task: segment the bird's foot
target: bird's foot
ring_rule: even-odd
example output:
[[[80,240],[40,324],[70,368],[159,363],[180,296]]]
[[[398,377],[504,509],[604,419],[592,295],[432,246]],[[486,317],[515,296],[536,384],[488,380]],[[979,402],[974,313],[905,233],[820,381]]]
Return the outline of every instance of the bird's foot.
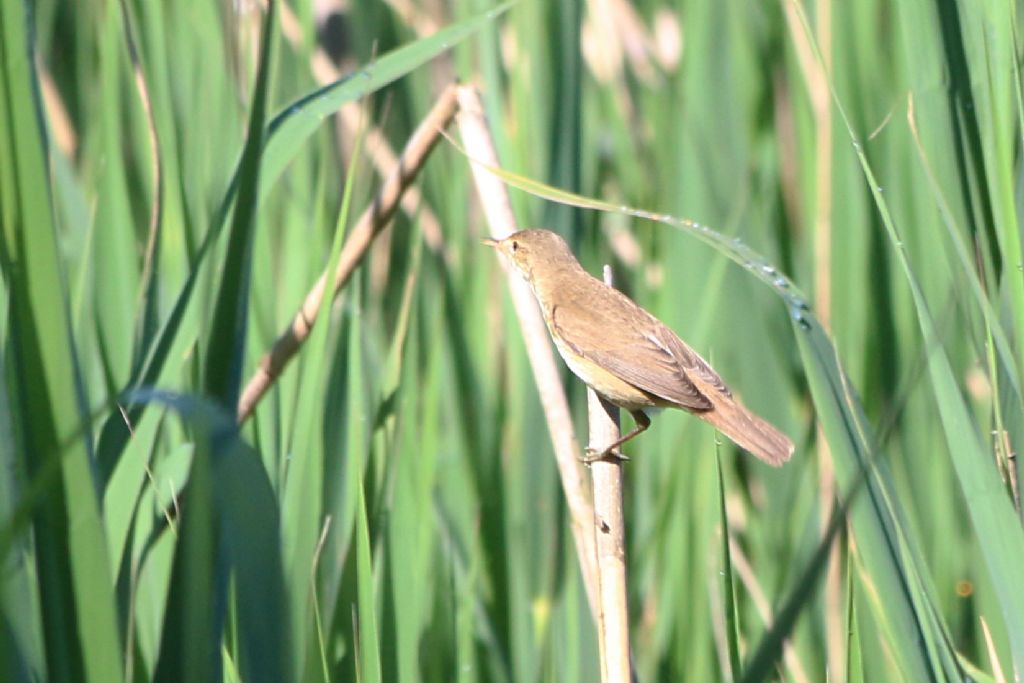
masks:
[[[580,461],[589,466],[595,462],[607,460],[623,462],[630,459],[618,449],[598,449],[587,447]]]

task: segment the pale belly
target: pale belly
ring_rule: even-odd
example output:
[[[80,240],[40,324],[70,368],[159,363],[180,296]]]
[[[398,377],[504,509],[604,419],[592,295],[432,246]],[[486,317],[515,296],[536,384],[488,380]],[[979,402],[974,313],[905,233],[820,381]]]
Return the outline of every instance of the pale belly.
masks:
[[[655,414],[661,408],[669,404],[623,380],[585,358],[577,354],[553,337],[558,352],[571,371],[585,383],[613,404],[630,411],[641,410],[650,416]]]

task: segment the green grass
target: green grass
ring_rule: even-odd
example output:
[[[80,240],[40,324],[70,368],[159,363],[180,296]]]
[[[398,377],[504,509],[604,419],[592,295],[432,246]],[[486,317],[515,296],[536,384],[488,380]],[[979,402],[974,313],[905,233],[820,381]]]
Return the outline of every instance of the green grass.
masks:
[[[593,42],[604,59],[617,56],[608,28],[633,31],[623,16],[602,22],[588,6],[522,0],[506,9],[480,2],[417,10],[443,31],[428,37],[383,3],[349,3],[344,79],[318,85],[309,64],[316,46],[311,1],[235,15],[232,3],[81,3],[5,0],[0,6],[0,325],[5,382],[0,397],[0,679],[11,680],[597,681],[597,644],[542,412],[514,314],[490,251],[465,156],[442,143],[418,179],[425,205],[385,232],[299,354],[240,431],[232,423],[238,391],[337,250],[378,183],[360,133],[338,134],[331,113],[355,100],[398,150],[451,75],[479,84],[510,182],[520,223],[562,232],[592,273],[612,262],[619,286],[708,355],[735,391],[798,443],[792,462],[774,471],[723,443],[718,465],[714,432],[686,415],[665,413],[626,451],[627,559],[635,666],[640,680],[986,680],[1024,665],[1024,531],[1007,476],[1024,433],[1024,273],[1018,212],[1024,109],[1015,3],[707,3],[635,3],[640,51],[600,66],[579,48]],[[584,430],[585,391],[565,373],[578,435]],[[444,251],[427,243],[424,214],[438,218]],[[149,118],[133,74],[133,43],[153,112]],[[282,33],[280,18],[295,13],[302,29],[298,42]],[[68,120],[69,131],[43,95],[50,83]],[[637,254],[611,246],[626,232]],[[667,46],[673,30],[682,42],[678,59]]]

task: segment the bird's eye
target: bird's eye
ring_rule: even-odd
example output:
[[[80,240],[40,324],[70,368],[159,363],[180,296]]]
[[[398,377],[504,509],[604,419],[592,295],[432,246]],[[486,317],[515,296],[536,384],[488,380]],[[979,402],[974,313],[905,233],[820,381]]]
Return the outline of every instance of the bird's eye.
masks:
[[[513,240],[511,244],[512,251],[515,252],[517,251],[519,246],[517,241]]]

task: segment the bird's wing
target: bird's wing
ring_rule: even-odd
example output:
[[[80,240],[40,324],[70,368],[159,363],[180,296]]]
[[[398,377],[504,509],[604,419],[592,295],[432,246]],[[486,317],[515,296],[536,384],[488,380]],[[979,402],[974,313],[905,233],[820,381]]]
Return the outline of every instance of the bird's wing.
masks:
[[[731,395],[714,370],[667,327],[616,290],[610,290],[615,292],[615,305],[598,307],[590,306],[555,306],[551,313],[552,331],[577,353],[645,392],[692,410],[703,411],[712,409],[715,405],[705,392],[714,390]],[[594,330],[605,331],[598,339],[594,339]],[[648,324],[635,325],[638,316]],[[580,312],[586,310],[586,319],[582,321]]]

